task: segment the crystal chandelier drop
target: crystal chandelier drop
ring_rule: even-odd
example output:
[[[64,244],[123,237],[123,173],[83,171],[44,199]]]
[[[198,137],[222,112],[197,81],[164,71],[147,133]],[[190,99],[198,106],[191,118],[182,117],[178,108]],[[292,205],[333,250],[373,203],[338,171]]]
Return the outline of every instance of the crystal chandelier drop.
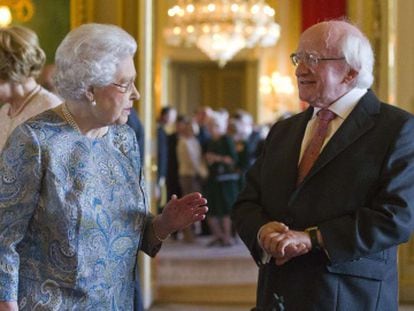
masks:
[[[188,47],[192,46],[196,46],[211,59],[218,62],[221,68],[240,51],[245,48],[251,48],[256,46],[267,47],[275,45],[280,35],[280,27],[274,20],[275,11],[263,0],[178,0],[177,3],[168,10],[169,24],[164,30],[164,34],[167,44],[175,46],[183,45]]]

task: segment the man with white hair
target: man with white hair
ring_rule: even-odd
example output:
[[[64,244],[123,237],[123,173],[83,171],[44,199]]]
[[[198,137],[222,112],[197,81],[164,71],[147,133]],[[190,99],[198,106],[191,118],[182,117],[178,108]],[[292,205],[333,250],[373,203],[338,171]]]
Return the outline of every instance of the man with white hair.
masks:
[[[314,25],[302,34],[297,50],[291,56],[296,72],[300,99],[309,103],[309,109],[286,120],[276,123],[270,131],[262,154],[247,174],[246,186],[234,206],[232,217],[238,232],[260,268],[257,297],[257,310],[398,310],[397,246],[410,238],[414,220],[414,119],[412,115],[400,109],[381,102],[372,91],[374,55],[368,40],[356,27],[344,21],[328,21]]]

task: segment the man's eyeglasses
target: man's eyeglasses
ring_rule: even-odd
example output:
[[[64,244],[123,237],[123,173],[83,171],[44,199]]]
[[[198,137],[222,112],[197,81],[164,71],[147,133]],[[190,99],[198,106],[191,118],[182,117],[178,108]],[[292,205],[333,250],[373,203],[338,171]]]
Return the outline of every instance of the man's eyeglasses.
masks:
[[[134,81],[131,81],[125,84],[112,83],[112,85],[113,85],[119,88],[121,93],[128,93],[132,91],[134,85]]]
[[[310,53],[292,53],[290,56],[292,62],[294,66],[298,66],[300,62],[304,62],[307,66],[312,67],[316,67],[320,61],[330,61],[343,60],[346,58],[344,57],[336,57],[338,58],[330,57],[318,57],[317,55]]]

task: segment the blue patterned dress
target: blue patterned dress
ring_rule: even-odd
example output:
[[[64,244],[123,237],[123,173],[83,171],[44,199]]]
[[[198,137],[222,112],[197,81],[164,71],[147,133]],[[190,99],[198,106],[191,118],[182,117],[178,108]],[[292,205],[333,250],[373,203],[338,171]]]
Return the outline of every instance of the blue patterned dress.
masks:
[[[145,226],[153,218],[148,212],[137,143],[133,133],[128,126],[111,126],[105,137],[94,139],[83,136],[68,125],[54,112],[50,110],[21,125],[13,132],[0,157],[0,301],[18,300],[20,310],[132,310],[134,306],[134,275],[137,253],[140,248],[153,257],[159,249],[159,244],[151,245],[152,226]]]

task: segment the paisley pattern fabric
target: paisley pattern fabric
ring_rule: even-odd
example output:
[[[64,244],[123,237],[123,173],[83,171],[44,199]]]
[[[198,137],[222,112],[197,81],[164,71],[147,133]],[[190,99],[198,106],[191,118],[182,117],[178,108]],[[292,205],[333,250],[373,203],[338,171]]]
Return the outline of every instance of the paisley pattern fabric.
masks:
[[[137,253],[142,241],[145,224],[153,217],[148,214],[138,147],[134,134],[128,126],[112,126],[103,138],[93,139],[83,136],[70,127],[54,112],[50,110],[19,126],[8,141],[0,158],[0,301],[18,300],[20,310],[132,310],[134,298],[134,276]]]

